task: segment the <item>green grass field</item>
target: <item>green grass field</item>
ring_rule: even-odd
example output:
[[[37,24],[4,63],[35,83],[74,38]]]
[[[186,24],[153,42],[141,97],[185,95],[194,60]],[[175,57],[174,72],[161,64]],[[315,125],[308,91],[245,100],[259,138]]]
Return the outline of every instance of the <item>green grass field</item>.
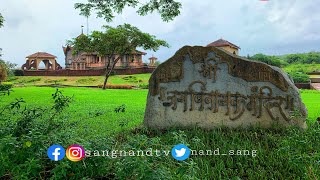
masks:
[[[16,85],[32,86],[37,85],[50,85],[55,84],[73,86],[97,86],[103,84],[104,78],[104,76],[74,76],[76,77],[71,76],[67,77],[61,76],[16,76],[12,78],[7,81],[11,82]],[[126,85],[139,86],[139,84],[147,84],[151,74],[137,74],[133,75],[120,75],[110,76],[109,81],[108,79],[108,84],[115,85]]]
[[[320,116],[319,106],[320,98],[320,91],[305,90],[301,92],[302,98],[309,111],[309,124],[314,124],[304,131],[294,128],[261,129],[257,128],[244,130],[219,128],[214,130],[208,131],[195,128],[187,130],[172,129],[161,131],[146,129],[141,126],[145,109],[147,90],[105,90],[90,88],[60,88],[64,95],[73,96],[74,101],[70,105],[62,114],[57,117],[56,129],[47,134],[41,130],[49,121],[47,117],[39,117],[37,121],[29,125],[31,130],[18,139],[4,134],[16,125],[12,122],[15,116],[7,117],[10,122],[1,122],[0,141],[0,163],[4,166],[0,167],[0,179],[4,178],[23,179],[47,178],[60,179],[192,179],[316,179],[320,177],[320,156],[319,152],[320,146],[320,126],[312,123]],[[72,162],[66,159],[58,162],[50,161],[46,155],[47,148],[54,143],[60,144],[66,148],[69,145],[77,143],[84,146],[86,150],[143,150],[154,149],[170,151],[173,146],[180,143],[185,144],[194,150],[215,150],[219,148],[220,153],[227,153],[231,150],[241,153],[237,155],[220,155],[215,156],[193,155],[187,160],[183,162],[179,162],[170,157],[163,154],[158,157],[120,157],[116,158],[104,157],[88,157],[80,162]],[[28,108],[44,107],[49,108],[54,104],[51,95],[55,92],[55,88],[45,87],[24,87],[22,88],[14,88],[10,96],[0,97],[0,107],[3,107],[18,98],[23,98],[27,103]],[[113,110],[124,103],[127,111],[118,113]],[[33,144],[29,148],[24,144],[28,140]],[[244,155],[244,150],[248,150],[249,154]],[[22,115],[23,119],[30,115]],[[16,115],[18,119],[21,115]]]
[[[86,129],[92,129],[91,133],[93,132],[105,135],[116,132],[120,130],[119,123],[124,120],[128,120],[130,128],[141,123],[143,119],[146,102],[147,90],[114,90],[112,89],[104,91],[96,88],[59,88],[66,96],[74,96],[74,100],[68,109],[65,114],[68,118],[68,121],[78,121],[80,126]],[[0,107],[11,102],[16,98],[23,98],[28,104],[28,106],[34,106],[49,107],[53,102],[51,95],[55,92],[55,88],[47,87],[27,87],[23,88],[14,88],[10,96],[1,97],[0,103]],[[120,114],[114,113],[114,109],[122,104],[126,104],[126,113]],[[80,136],[87,137],[91,134],[81,133],[82,129],[75,128],[74,130],[79,132]]]
[[[70,112],[74,115],[72,119],[77,120],[78,116],[85,121],[88,117],[84,115],[87,114],[101,111],[105,116],[98,117],[93,120],[97,120],[100,124],[101,119],[106,117],[111,118],[110,121],[113,122],[116,117],[112,116],[113,109],[123,104],[127,105],[128,113],[128,117],[132,118],[134,122],[141,122],[143,118],[146,102],[147,90],[108,90],[104,91],[100,89],[90,88],[61,88],[61,91],[66,95],[70,96],[74,96],[74,101],[69,109]],[[45,87],[26,87],[24,88],[14,88],[11,96],[2,97],[0,104],[8,103],[16,98],[22,98],[30,104],[44,106],[48,106],[51,101],[52,104],[51,95],[55,90],[55,88]],[[308,110],[309,118],[313,120],[320,116],[320,91],[308,90],[302,90],[301,94],[303,101],[306,105]]]

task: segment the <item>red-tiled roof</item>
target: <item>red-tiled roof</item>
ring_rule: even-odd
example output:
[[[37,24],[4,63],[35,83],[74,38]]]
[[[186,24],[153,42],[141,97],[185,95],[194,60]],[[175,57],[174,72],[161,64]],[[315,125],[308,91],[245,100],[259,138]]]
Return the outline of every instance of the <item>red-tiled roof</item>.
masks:
[[[27,58],[55,58],[57,57],[53,55],[45,52],[39,52],[35,53],[26,57]]]
[[[236,45],[230,42],[223,39],[219,39],[219,40],[213,42],[207,45],[208,48],[210,46],[217,47],[230,46],[237,49],[239,49],[241,48]]]

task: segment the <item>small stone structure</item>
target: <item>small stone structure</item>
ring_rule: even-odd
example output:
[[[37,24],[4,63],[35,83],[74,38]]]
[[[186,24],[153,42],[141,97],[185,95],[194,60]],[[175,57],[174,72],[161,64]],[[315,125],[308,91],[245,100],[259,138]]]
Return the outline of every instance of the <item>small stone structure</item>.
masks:
[[[22,70],[39,70],[39,65],[42,61],[45,65],[45,69],[43,70],[55,70],[62,69],[62,67],[58,64],[56,60],[56,56],[53,55],[45,52],[38,52],[36,53],[35,53],[26,57],[27,58],[26,63],[21,66]]]
[[[156,66],[156,62],[158,58],[157,58],[153,56],[152,57],[148,59],[150,60],[149,67],[155,67]]]
[[[161,129],[171,127],[192,127],[197,126],[202,128],[209,129],[219,126],[225,126],[233,128],[238,127],[259,126],[268,128],[275,124],[286,126],[294,125],[303,128],[307,128],[306,123],[307,111],[302,101],[298,90],[285,72],[279,68],[259,62],[249,60],[230,53],[220,48],[195,46],[196,47],[185,46],[176,52],[174,56],[159,66],[153,73],[149,81],[149,91],[147,99],[147,104],[145,113],[144,124],[148,127]]]

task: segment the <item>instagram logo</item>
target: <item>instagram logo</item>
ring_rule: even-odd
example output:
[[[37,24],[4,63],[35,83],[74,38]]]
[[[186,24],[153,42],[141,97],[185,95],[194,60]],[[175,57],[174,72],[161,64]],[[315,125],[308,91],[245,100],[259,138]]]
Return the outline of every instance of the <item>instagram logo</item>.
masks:
[[[77,144],[72,144],[74,145],[69,146],[66,151],[66,155],[69,160],[76,162],[82,160],[85,156],[85,152],[83,147]]]

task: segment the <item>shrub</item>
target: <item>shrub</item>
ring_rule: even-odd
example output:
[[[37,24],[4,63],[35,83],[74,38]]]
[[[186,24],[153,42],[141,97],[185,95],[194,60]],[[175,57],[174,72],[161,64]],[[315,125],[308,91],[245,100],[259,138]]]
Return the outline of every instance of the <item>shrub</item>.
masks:
[[[142,79],[138,79],[137,77],[130,75],[128,76],[126,76],[121,79],[123,79],[128,82],[135,83],[142,82],[143,80]]]
[[[14,77],[15,76],[24,76],[23,70],[17,69],[13,70]]]
[[[138,87],[142,89],[148,89],[149,88],[149,84],[147,83],[141,83],[143,84],[139,84]]]
[[[1,82],[6,80],[7,78],[7,72],[5,64],[1,63],[0,64],[0,85],[1,83]]]
[[[309,83],[310,81],[310,79],[308,75],[304,73],[298,72],[292,72],[288,74],[292,77],[292,78],[295,84],[296,83]]]
[[[6,91],[12,88],[13,86],[13,84],[11,83],[4,83],[0,84],[0,91]]]

